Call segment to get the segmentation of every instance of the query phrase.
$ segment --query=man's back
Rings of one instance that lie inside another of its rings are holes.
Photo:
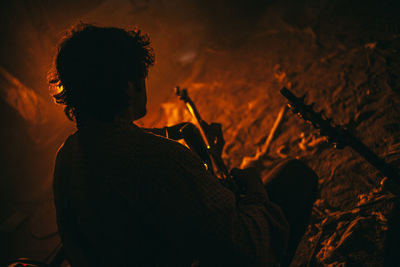
[[[234,194],[220,184],[216,178],[207,174],[200,160],[180,144],[145,132],[136,126],[104,126],[84,128],[68,138],[57,157],[55,173],[54,188],[59,229],[61,237],[72,264],[96,266],[116,266],[121,265],[144,266],[188,266],[199,257],[202,263],[219,265],[233,259],[238,264],[249,263],[259,264],[274,261],[276,248],[270,246],[270,231],[274,231],[274,236],[284,239],[286,229],[285,221],[278,208],[256,196],[250,196],[237,205]],[[256,258],[264,254],[262,262],[257,263]],[[285,243],[281,240],[274,240],[275,244]]]

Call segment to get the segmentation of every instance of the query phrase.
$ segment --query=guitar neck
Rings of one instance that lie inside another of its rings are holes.
[[[300,115],[305,120],[310,122],[316,128],[320,130],[320,134],[329,137],[327,138],[340,147],[349,146],[365,159],[385,176],[400,185],[400,178],[397,170],[387,163],[377,155],[361,141],[347,130],[340,126],[331,126],[332,119],[326,118],[322,118],[323,111],[318,113],[314,111],[313,106],[315,104],[306,105],[304,102],[305,97],[296,97],[291,91],[286,88],[282,88],[280,93],[289,100],[292,111]]]
[[[227,167],[217,151],[214,142],[210,136],[207,130],[208,129],[208,125],[201,117],[194,103],[191,98],[190,98],[186,89],[181,89],[178,87],[176,87],[175,92],[185,104],[188,109],[190,113],[195,119],[199,127],[199,130],[205,144],[208,152],[210,155],[212,160],[212,164],[211,168],[216,167],[216,173],[220,173],[219,174],[223,180],[230,180],[231,178]]]
[[[346,131],[346,135],[348,140],[346,143],[360,155],[365,159],[385,176],[390,179],[391,179],[400,185],[400,178],[395,168],[394,168],[377,155],[361,141],[353,135],[350,132]]]

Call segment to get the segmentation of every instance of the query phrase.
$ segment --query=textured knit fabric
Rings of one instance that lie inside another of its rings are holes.
[[[174,141],[150,133],[132,124],[128,126],[100,125],[81,129],[69,137],[59,151],[57,157],[54,178],[54,192],[59,232],[72,266],[189,266],[194,262],[199,262],[201,266],[272,266],[284,248],[288,234],[287,223],[279,207],[269,201],[264,195],[251,194],[238,198],[220,183],[217,178],[207,173],[200,159],[184,146]]]

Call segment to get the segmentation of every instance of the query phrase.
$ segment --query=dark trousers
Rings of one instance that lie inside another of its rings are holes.
[[[308,226],[313,204],[316,198],[318,183],[318,177],[314,171],[304,163],[298,160],[293,159],[286,160],[277,165],[263,180],[267,192],[271,201],[279,205],[285,215],[290,227],[290,234],[287,252],[281,262],[281,266],[289,266],[294,256],[298,245]]]

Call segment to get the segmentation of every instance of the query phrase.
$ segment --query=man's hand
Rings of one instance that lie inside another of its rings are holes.
[[[179,140],[183,139],[183,137],[180,130],[186,125],[188,124],[188,122],[184,122],[172,126],[166,127],[166,137],[173,140]]]
[[[236,182],[239,188],[245,188],[246,190],[246,194],[257,193],[261,193],[266,195],[266,192],[259,173],[256,169],[251,167],[252,168],[240,169],[236,168],[232,169],[230,173]]]
[[[204,123],[203,127],[208,140],[212,143],[211,145],[213,146],[215,151],[214,152],[218,154],[215,156],[221,157],[222,152],[225,144],[225,141],[223,137],[222,126],[222,124],[218,123],[214,123],[208,124],[204,122]]]
[[[160,128],[141,128],[144,130],[147,132],[148,132],[161,136],[166,137],[173,140],[179,140],[183,139],[183,137],[180,130],[190,122],[183,122],[185,123],[180,123],[172,126]]]

